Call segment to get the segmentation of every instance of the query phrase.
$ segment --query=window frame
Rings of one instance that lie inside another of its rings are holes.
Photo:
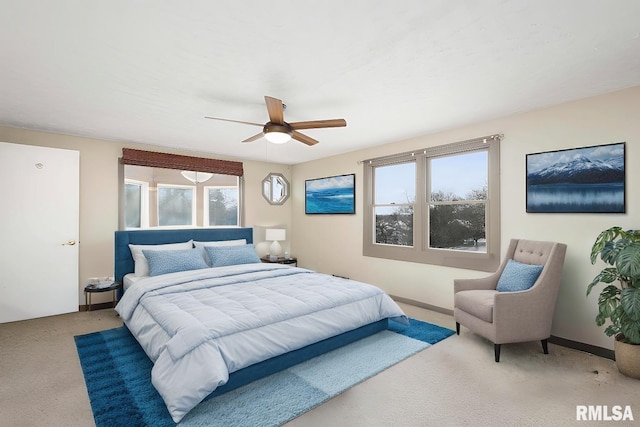
[[[124,185],[134,185],[140,187],[140,198],[141,202],[140,211],[140,227],[126,227],[126,217],[124,220],[126,229],[142,229],[149,228],[149,183],[145,181],[138,180],[125,178]]]
[[[283,174],[277,173],[269,173],[262,181],[262,195],[269,204],[274,205],[283,205],[288,200],[290,193],[290,184]],[[282,187],[282,193],[278,199],[276,196],[274,181],[277,181]]]
[[[500,152],[499,145],[502,135],[493,135],[484,137],[368,160],[363,161],[365,216],[363,222],[363,255],[372,257],[492,272],[496,270],[499,264],[500,252]],[[430,179],[428,164],[430,158],[443,157],[482,150],[486,150],[488,154],[487,159],[488,164],[486,217],[486,252],[482,253],[448,249],[432,248],[428,247],[429,229]],[[390,245],[375,243],[375,168],[415,161],[416,171],[416,199],[414,203],[413,234],[413,246]]]

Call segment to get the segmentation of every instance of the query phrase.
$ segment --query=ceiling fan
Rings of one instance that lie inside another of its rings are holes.
[[[263,127],[263,131],[241,142],[252,142],[264,136],[268,141],[278,144],[284,143],[288,141],[292,138],[307,145],[312,146],[318,143],[318,141],[297,131],[301,129],[308,129],[338,127],[345,127],[347,122],[343,119],[320,120],[289,123],[284,121],[284,110],[286,107],[281,100],[273,97],[265,96],[265,101],[269,117],[269,121],[264,124],[206,116],[205,118],[210,119],[226,121],[251,125]]]

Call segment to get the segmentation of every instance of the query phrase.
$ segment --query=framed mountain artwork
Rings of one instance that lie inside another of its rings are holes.
[[[531,213],[625,213],[625,142],[531,154],[526,155],[526,212]]]

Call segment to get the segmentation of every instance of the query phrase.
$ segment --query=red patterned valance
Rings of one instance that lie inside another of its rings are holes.
[[[215,159],[188,156],[123,148],[122,163],[126,165],[133,165],[173,169],[213,173],[239,176],[243,176],[243,163],[239,162]]]

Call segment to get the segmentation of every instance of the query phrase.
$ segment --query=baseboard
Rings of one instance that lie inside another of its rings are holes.
[[[548,341],[551,343],[565,347],[585,352],[608,359],[615,360],[614,351],[609,349],[604,348],[562,338],[554,336],[551,336]]]
[[[453,316],[453,310],[450,310],[435,306],[422,302],[398,296],[390,295],[391,298],[395,301],[415,306],[433,311],[447,315]]]
[[[614,350],[612,350],[579,342],[554,336],[550,336],[548,342],[568,348],[589,353],[601,357],[613,360],[615,360]],[[450,310],[417,301],[407,298],[390,295],[394,301],[419,307],[447,315],[453,316],[453,310]]]

